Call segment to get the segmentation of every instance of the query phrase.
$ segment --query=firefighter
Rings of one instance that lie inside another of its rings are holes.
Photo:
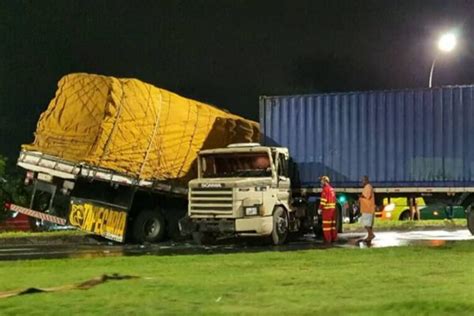
[[[323,236],[325,243],[329,243],[337,241],[336,218],[336,196],[335,192],[333,188],[330,184],[330,180],[328,176],[323,176],[320,178],[322,189],[320,203],[319,208],[319,212],[322,216]]]

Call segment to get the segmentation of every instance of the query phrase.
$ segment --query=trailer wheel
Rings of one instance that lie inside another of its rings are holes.
[[[165,230],[165,222],[163,217],[159,211],[145,210],[140,212],[136,218],[133,223],[133,236],[135,241],[140,243],[147,242],[157,242],[162,240],[164,236]]]
[[[273,229],[271,235],[272,241],[274,245],[279,245],[284,244],[288,236],[289,228],[289,223],[287,214],[284,208],[280,207],[276,207],[273,216]]]
[[[474,214],[473,205],[472,205],[468,207],[467,214],[467,224],[468,228],[472,235],[474,235]]]

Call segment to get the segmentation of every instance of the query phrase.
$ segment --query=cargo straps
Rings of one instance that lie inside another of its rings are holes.
[[[156,134],[158,130],[161,113],[161,109],[162,97],[161,89],[157,89],[159,90],[159,98],[156,109],[156,113],[155,122],[152,133],[151,138],[148,143],[148,146],[145,154],[144,159],[139,172],[138,177],[140,180],[143,171],[148,159],[149,153],[152,147],[152,145],[156,140]],[[149,99],[151,99],[151,86],[148,86]]]
[[[190,144],[192,144],[196,135],[196,134],[198,127],[199,117],[201,113],[200,112],[201,109],[200,106],[196,106],[196,118],[192,135],[190,142]],[[191,151],[192,146],[188,145],[188,147],[184,161],[187,161],[189,155]],[[179,178],[180,177],[183,170],[184,164],[181,164],[181,166],[177,174]],[[208,126],[211,126],[211,121],[210,119],[211,117],[208,112]],[[190,105],[188,112],[188,117],[190,117],[191,106]],[[188,103],[191,103],[191,100],[188,100]],[[180,146],[183,145],[181,141]],[[184,133],[186,130],[182,132]],[[176,158],[177,160],[177,155]]]
[[[121,86],[121,92],[120,103],[118,106],[117,114],[115,116],[114,121],[111,132],[110,133],[104,146],[104,148],[101,157],[100,157],[98,165],[101,165],[101,162],[108,153],[109,146],[111,142],[112,137],[115,135],[115,131],[117,127],[117,123],[121,115],[123,106],[124,95],[124,91],[123,87],[124,83],[123,84],[122,80],[118,80],[120,84]],[[113,80],[117,80],[118,79],[111,79]]]

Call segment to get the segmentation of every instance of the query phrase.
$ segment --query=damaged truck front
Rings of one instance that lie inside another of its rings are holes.
[[[199,156],[198,178],[189,182],[189,195],[188,216],[179,223],[183,232],[192,234],[197,243],[206,243],[217,237],[236,236],[268,236],[274,244],[283,244],[291,234],[303,233],[312,229],[314,225],[314,215],[301,199],[292,199],[291,183],[288,171],[289,154],[287,148],[262,146],[258,144],[233,144],[225,148],[202,151]]]

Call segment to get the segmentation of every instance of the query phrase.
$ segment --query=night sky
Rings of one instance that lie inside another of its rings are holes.
[[[474,83],[474,0],[414,1],[318,1],[198,0],[178,1],[114,1],[92,0],[86,1],[46,0],[26,1],[1,0],[0,5],[0,153],[15,161],[21,143],[32,142],[37,119],[54,95],[57,81],[65,74],[73,72],[87,72],[123,77],[134,77],[185,96],[226,108],[235,113],[258,120],[258,95],[299,94],[333,91],[414,88],[427,87],[430,67],[436,52],[436,39],[442,31],[453,30],[458,33],[460,42],[456,52],[439,57],[433,80],[433,86]]]

